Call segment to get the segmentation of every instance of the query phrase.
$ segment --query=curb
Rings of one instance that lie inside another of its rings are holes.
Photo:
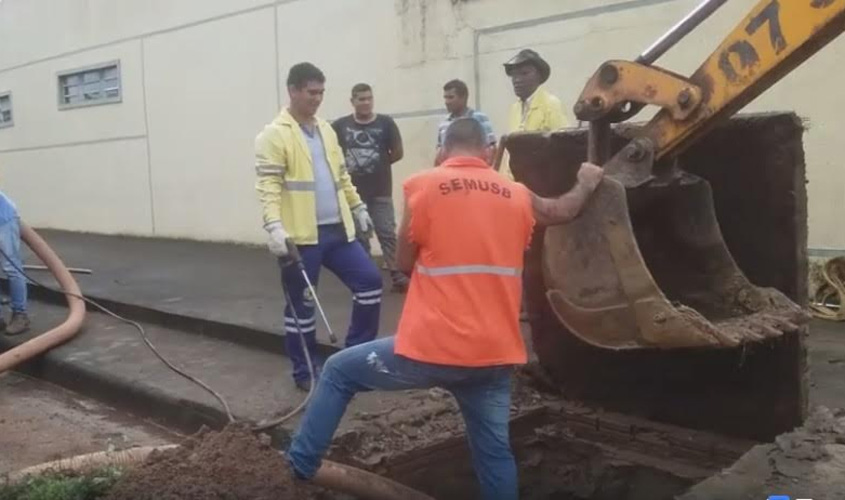
[[[49,382],[125,411],[188,435],[196,432],[204,426],[220,430],[229,423],[225,413],[216,402],[205,403],[174,397],[158,387],[143,383],[135,383],[125,378],[104,376],[101,372],[81,364],[69,362],[53,350],[20,365],[15,370],[33,377]],[[269,432],[274,443],[287,443],[290,438],[290,432],[282,427],[277,427]],[[14,347],[29,339],[13,340],[5,336],[0,336],[0,351]]]

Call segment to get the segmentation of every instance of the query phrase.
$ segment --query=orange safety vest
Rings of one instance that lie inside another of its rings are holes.
[[[439,167],[413,176],[404,183],[404,190],[411,216],[409,238],[419,246],[419,252],[396,336],[395,353],[419,361],[445,365],[475,367],[526,363],[527,356],[519,325],[524,252],[530,241],[534,220],[530,194],[527,188],[506,178],[492,169],[481,158],[457,157],[448,160]]]

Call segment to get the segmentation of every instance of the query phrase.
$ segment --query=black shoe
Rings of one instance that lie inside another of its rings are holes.
[[[306,379],[306,380],[295,381],[296,388],[304,392],[310,392],[312,383],[310,379]]]
[[[10,336],[22,334],[29,330],[30,325],[30,321],[27,314],[23,312],[14,312],[9,324],[5,329],[5,333]]]
[[[394,293],[398,293],[402,294],[407,292],[409,285],[409,281],[398,281],[393,283],[391,290]]]

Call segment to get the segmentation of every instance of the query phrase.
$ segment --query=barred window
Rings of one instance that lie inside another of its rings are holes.
[[[119,62],[113,62],[100,65],[59,73],[59,109],[121,102],[122,97],[121,88],[120,67]]]
[[[0,128],[4,128],[13,126],[12,101],[10,92],[6,92],[4,93],[0,93]]]

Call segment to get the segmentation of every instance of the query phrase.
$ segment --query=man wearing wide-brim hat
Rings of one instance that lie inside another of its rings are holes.
[[[505,72],[511,79],[514,91],[519,100],[511,105],[509,120],[509,133],[518,132],[549,132],[569,125],[563,111],[561,101],[542,86],[548,80],[551,70],[549,65],[536,51],[529,49],[523,49],[515,56],[504,64]],[[511,179],[514,178],[510,168],[509,161],[503,161],[501,173]],[[523,308],[520,314],[520,321],[527,321],[527,316],[523,301]]]
[[[549,64],[535,51],[530,49],[523,49],[515,56],[504,64],[505,72],[511,79],[514,91],[519,100],[511,106],[509,121],[509,131],[546,132],[556,130],[568,125],[560,100],[549,92],[543,85],[549,78],[551,71]]]

